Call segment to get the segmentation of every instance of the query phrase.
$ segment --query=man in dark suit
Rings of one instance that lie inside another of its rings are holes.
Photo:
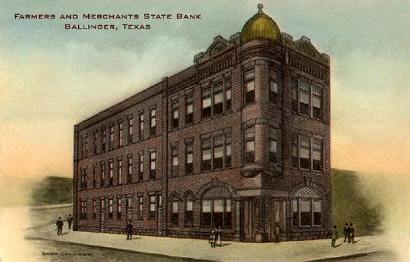
[[[127,240],[132,240],[133,228],[133,226],[131,222],[131,219],[129,219],[129,221],[126,227],[127,236]]]
[[[60,216],[56,222],[57,230],[57,235],[62,235],[63,224],[63,220],[62,222],[61,218]]]
[[[344,235],[344,242],[346,242],[348,240],[350,243],[350,228],[347,223],[345,223],[343,231]]]
[[[350,223],[350,241],[348,242],[355,243],[354,240],[355,234],[355,230],[352,223]]]
[[[67,219],[68,227],[69,230],[71,230],[72,221],[73,219],[70,213]]]

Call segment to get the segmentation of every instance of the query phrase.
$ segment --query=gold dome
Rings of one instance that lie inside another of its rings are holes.
[[[281,34],[279,28],[273,19],[262,11],[263,5],[258,3],[258,13],[248,20],[243,27],[241,34],[241,42],[244,43],[256,39],[267,39],[273,41],[280,40]]]

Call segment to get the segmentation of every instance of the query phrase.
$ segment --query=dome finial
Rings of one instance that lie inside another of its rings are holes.
[[[261,12],[262,14],[263,5],[264,4],[260,3],[257,5],[259,15]]]

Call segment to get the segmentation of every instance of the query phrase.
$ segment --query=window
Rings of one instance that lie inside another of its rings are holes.
[[[152,136],[156,135],[156,110],[155,108],[150,111],[150,135]]]
[[[117,163],[117,177],[118,175],[117,180],[118,178],[117,184],[120,185],[122,184],[122,160],[118,160]]]
[[[81,150],[81,154],[82,158],[84,158],[88,156],[88,135],[84,135],[81,139],[81,146],[82,146]]]
[[[93,211],[92,216],[94,220],[96,218],[97,210],[97,202],[94,198],[93,203]]]
[[[254,79],[255,77],[254,70],[250,70],[245,72],[244,79],[245,97],[245,105],[247,105],[255,103],[255,83]]]
[[[293,199],[292,202],[292,225],[294,226],[298,226],[299,224],[298,207],[298,201],[297,199]]]
[[[93,188],[96,188],[97,180],[97,164],[93,164],[92,178],[92,182]]]
[[[299,167],[298,150],[298,138],[297,136],[293,136],[292,139],[292,147],[291,151],[292,157],[292,167],[298,168]]]
[[[141,113],[140,112],[138,120],[139,122],[139,126],[138,124],[139,130],[138,129],[139,134],[139,140],[143,140],[144,138],[144,115],[145,114]]]
[[[212,166],[211,165],[211,138],[207,138],[202,140],[202,157],[201,170],[203,171],[207,171],[211,170]]]
[[[313,170],[316,171],[322,171],[322,140],[320,139],[315,138],[314,140],[313,138],[313,143],[312,148],[313,154],[312,159],[313,157]]]
[[[171,224],[174,225],[178,225],[179,211],[179,206],[178,208],[179,203],[178,200],[174,200],[172,203],[172,207]]]
[[[310,169],[310,139],[306,137],[302,136],[300,137],[299,148],[299,165],[301,169]]]
[[[109,165],[109,185],[112,186],[113,184],[113,162],[114,161],[110,160]]]
[[[128,117],[128,144],[133,143],[133,117],[132,115]]]
[[[106,150],[106,130],[104,126],[101,130],[101,138],[102,152],[105,152]]]
[[[101,187],[105,186],[105,162],[101,162],[100,166],[101,168],[100,173],[101,171],[101,183],[100,185]]]
[[[222,81],[220,81],[216,83],[213,90],[213,114],[215,115],[224,113],[223,112],[223,88]]]
[[[142,220],[143,218],[143,196],[138,196],[138,218]]]
[[[278,86],[276,78],[276,73],[273,77],[272,75],[271,78],[269,81],[269,99],[270,103],[277,104],[278,102],[279,95],[278,94]]]
[[[98,134],[98,130],[95,130],[93,136],[93,153],[96,154],[97,154],[97,148]]]
[[[109,218],[113,218],[113,199],[109,199]]]
[[[269,149],[268,158],[270,163],[277,164],[278,162],[278,143],[277,139],[278,135],[277,134],[277,130],[273,128],[270,128],[269,137]]]
[[[87,201],[85,200],[81,201],[80,202],[80,218],[84,219],[86,218],[87,210]]]
[[[193,226],[193,202],[192,200],[188,200],[186,201],[185,210],[185,226],[189,227]]]
[[[312,213],[311,212],[311,201],[309,200],[303,199],[299,199],[300,218],[300,225],[303,226],[310,226],[311,224]]]
[[[193,94],[191,94],[186,97],[186,108],[185,123],[186,125],[194,123],[193,122]]]
[[[102,199],[100,201],[100,208],[102,210],[100,211],[105,210],[105,201],[106,200]]]
[[[207,88],[202,91],[202,118],[204,119],[209,117],[212,115],[211,100],[211,88]]]
[[[213,169],[222,169],[223,167],[223,149],[224,151],[223,144],[223,139],[224,139],[223,135],[219,135],[221,136],[214,137],[213,152]]]
[[[226,80],[225,78],[225,109],[227,112],[231,111],[232,107],[232,97],[231,82],[231,78],[227,78]]]
[[[305,115],[310,116],[310,85],[307,83],[303,81],[299,81],[299,111],[300,113]]]
[[[119,141],[119,145],[120,147],[124,145],[124,139],[123,134],[124,124],[122,120],[120,120],[119,123],[119,131],[118,135]]]
[[[179,163],[178,147],[177,145],[173,145],[171,150],[172,156],[171,162],[172,166],[171,174],[174,176],[176,176],[178,175]]]
[[[122,215],[122,200],[123,199],[119,198],[117,200],[117,218],[120,219],[121,219]]]
[[[224,228],[228,228],[232,227],[232,220],[231,199],[214,199],[212,200],[203,200],[202,202],[201,225],[204,226],[217,228],[220,227]]]
[[[149,195],[149,219],[154,219],[156,215],[156,199],[155,195],[151,195],[150,197]]]
[[[193,173],[193,145],[192,141],[186,141],[185,148],[185,157],[186,155],[185,161],[186,159],[185,166],[185,172],[186,174],[190,174]]]
[[[254,163],[255,161],[255,126],[250,126],[252,127],[247,127],[245,131],[245,163]]]
[[[292,101],[291,104],[292,112],[297,113],[298,113],[298,98],[297,89],[296,87],[292,87],[291,90],[291,97]]]
[[[128,184],[132,183],[132,179],[133,165],[133,160],[132,156],[128,156],[128,167],[127,178],[127,182]]]
[[[142,151],[139,155],[138,172],[138,181],[143,181],[143,177],[144,165],[144,155]]]
[[[109,128],[109,142],[110,150],[113,149],[114,143],[113,145],[114,141],[114,127],[112,123],[111,126]]]
[[[322,112],[321,108],[322,100],[322,92],[320,87],[314,86],[313,85],[312,94],[313,92],[312,110],[312,114],[314,118],[321,119]]]
[[[314,200],[313,203],[313,225],[320,225],[322,224],[321,219],[322,221],[322,215],[321,217],[322,212],[321,205],[321,201],[319,200]]]
[[[149,179],[155,179],[156,175],[156,152],[150,152],[150,166]]]
[[[83,190],[87,189],[86,174],[86,169],[80,169],[80,189]]]
[[[172,110],[171,115],[172,119],[171,123],[171,127],[174,129],[179,127],[179,113],[178,100],[173,100],[172,103]]]
[[[231,135],[232,134],[228,133],[226,134],[225,135],[225,168],[231,167],[232,165],[232,156],[231,139]]]

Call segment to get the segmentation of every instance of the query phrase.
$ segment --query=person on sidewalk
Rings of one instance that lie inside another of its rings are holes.
[[[222,246],[221,233],[222,233],[221,228],[219,225],[218,228],[216,232],[216,244],[220,247]]]
[[[69,230],[71,230],[72,221],[73,219],[70,213],[67,219],[68,227]]]
[[[216,247],[215,246],[216,241],[216,237],[215,230],[212,230],[209,237],[209,242],[212,248]]]
[[[355,230],[352,223],[350,223],[350,239],[351,243],[355,243],[354,239],[355,235]]]
[[[345,223],[343,231],[344,235],[344,241],[345,243],[348,239],[350,243],[350,226],[349,228],[348,223]]]
[[[332,232],[332,238],[331,247],[336,248],[336,241],[338,238],[338,234],[336,225],[334,225]]]
[[[56,222],[57,229],[57,233],[58,237],[60,235],[62,235],[63,224],[63,220],[62,222],[61,218],[60,216]]]
[[[280,242],[280,230],[279,223],[275,223],[274,232],[275,242],[278,243]]]
[[[133,226],[130,218],[129,221],[126,227],[127,236],[127,240],[132,240],[133,228]]]

